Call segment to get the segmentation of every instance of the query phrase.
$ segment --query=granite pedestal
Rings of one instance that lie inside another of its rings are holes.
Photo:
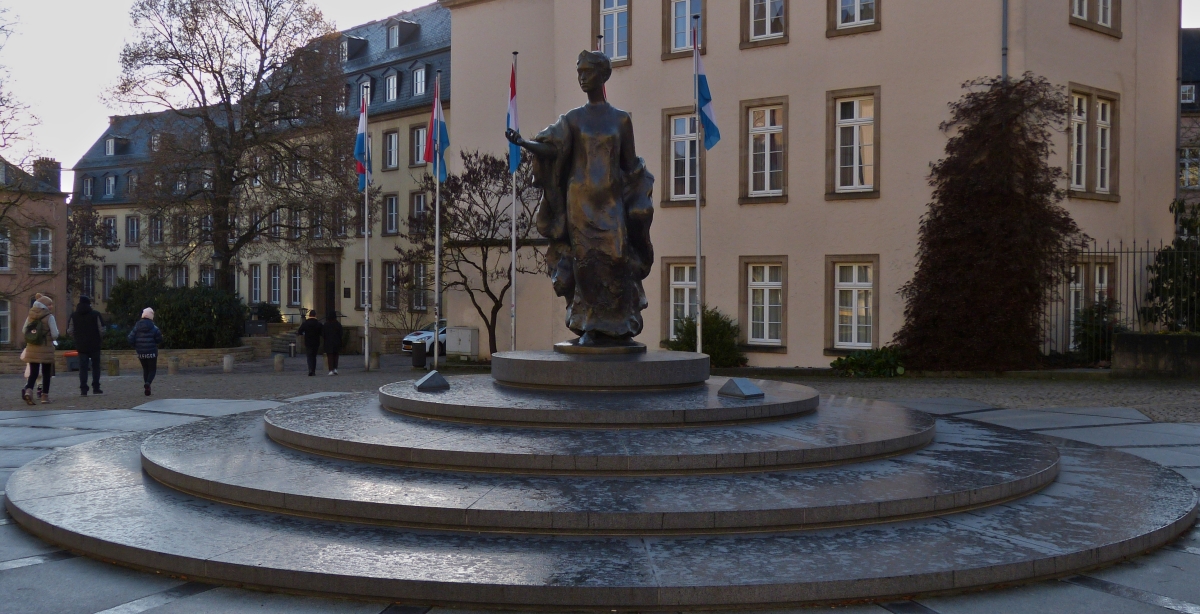
[[[1175,538],[1194,522],[1198,497],[1183,477],[1137,456],[963,419],[941,418],[879,401],[820,396],[803,386],[758,380],[763,399],[728,398],[715,394],[726,380],[707,377],[707,358],[685,354],[594,356],[546,352],[557,356],[540,375],[529,352],[497,357],[505,378],[450,377],[450,391],[417,393],[409,382],[385,386],[378,392],[319,399],[70,447],[37,460],[13,474],[6,485],[6,504],[17,523],[46,540],[101,559],[193,579],[269,589],[445,606],[566,610],[673,610],[700,608],[773,608],[975,589],[1074,573],[1145,552]],[[562,381],[579,382],[587,390],[560,388]]]

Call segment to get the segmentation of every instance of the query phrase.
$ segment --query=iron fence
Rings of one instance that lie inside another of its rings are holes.
[[[1071,257],[1069,271],[1051,297],[1043,314],[1043,353],[1050,366],[1105,366],[1111,361],[1112,337],[1119,332],[1200,331],[1200,241],[1183,240],[1169,245],[1091,244]]]

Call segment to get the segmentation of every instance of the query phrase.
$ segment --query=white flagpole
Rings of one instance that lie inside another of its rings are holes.
[[[516,352],[516,317],[517,265],[517,232],[518,226],[517,221],[519,212],[517,200],[517,172],[513,172],[512,177],[512,204],[511,237],[511,253],[510,276],[511,283],[510,332],[511,350]],[[513,51],[513,73],[515,81],[518,52]],[[512,94],[515,94],[515,86]]]
[[[433,367],[435,371],[438,367],[440,329],[442,308],[442,297],[440,281],[441,275],[441,247],[440,220],[440,193],[441,183],[439,163],[442,157],[440,134],[443,117],[439,116],[436,125],[430,127],[435,130],[434,139],[435,145],[434,174],[436,182],[435,195],[435,320],[433,332]],[[441,71],[437,70],[435,78],[435,95],[434,106],[438,105],[440,101],[440,79]]]
[[[369,240],[371,230],[369,214],[369,194],[371,170],[369,166],[371,161],[370,149],[371,145],[369,128],[365,137],[366,151],[366,156],[368,167],[366,176],[368,180],[364,182],[364,210],[363,214],[364,234],[364,276],[366,300],[364,307],[364,370],[369,371],[370,365],[370,319],[372,299],[371,286]],[[364,84],[363,95],[370,99],[370,84]],[[368,106],[364,102],[364,114]]]
[[[703,143],[703,122],[701,118],[698,83],[699,77],[699,44],[698,37],[699,15],[693,15],[692,39],[694,50],[694,85],[695,117],[697,135],[696,146],[697,159],[696,164],[695,236],[696,254],[695,258],[696,266],[696,298],[697,302],[696,325],[696,353],[702,353],[702,337],[703,299],[702,286],[703,282],[702,255],[702,223],[700,160]]]

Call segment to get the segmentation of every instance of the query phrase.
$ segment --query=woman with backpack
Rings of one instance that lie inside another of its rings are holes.
[[[60,336],[52,311],[53,301],[50,297],[37,293],[22,329],[26,345],[20,356],[21,360],[29,365],[29,375],[26,385],[22,390],[22,398],[28,405],[34,405],[33,393],[35,384],[40,373],[43,381],[42,392],[38,394],[42,404],[50,403],[49,395],[55,352],[55,340]]]
[[[151,385],[156,374],[158,346],[164,341],[161,331],[154,323],[154,310],[148,306],[142,313],[142,318],[134,326],[127,337],[127,341],[134,347],[143,370],[144,392],[146,396],[151,396]]]

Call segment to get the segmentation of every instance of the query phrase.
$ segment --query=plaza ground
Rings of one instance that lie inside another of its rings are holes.
[[[240,363],[230,375],[217,368],[187,369],[174,376],[161,372],[150,398],[143,396],[139,373],[102,378],[105,396],[78,397],[76,373],[64,373],[54,379],[54,403],[30,408],[19,399],[20,377],[0,376],[0,492],[11,473],[25,463],[63,447],[130,432],[163,428],[216,416],[271,407],[308,395],[376,390],[381,384],[419,377],[403,356],[385,356],[380,371],[364,373],[360,357],[344,357],[340,376],[307,376],[303,358],[288,359],[284,373],[275,373],[271,362]],[[953,415],[1117,448],[1174,468],[1200,486],[1200,387],[1193,382],[1143,381],[1057,381],[1009,379],[902,379],[880,380],[801,378],[795,380],[830,394],[887,399],[938,415]],[[80,557],[30,536],[5,514],[0,516],[0,609],[7,614],[52,612],[91,614],[254,612],[277,613],[449,614],[448,610],[271,594],[205,584],[127,569]],[[1193,529],[1178,541],[1155,553],[1088,574],[1005,589],[875,605],[850,605],[832,610],[851,614],[1100,613],[1200,612],[1200,530]]]

